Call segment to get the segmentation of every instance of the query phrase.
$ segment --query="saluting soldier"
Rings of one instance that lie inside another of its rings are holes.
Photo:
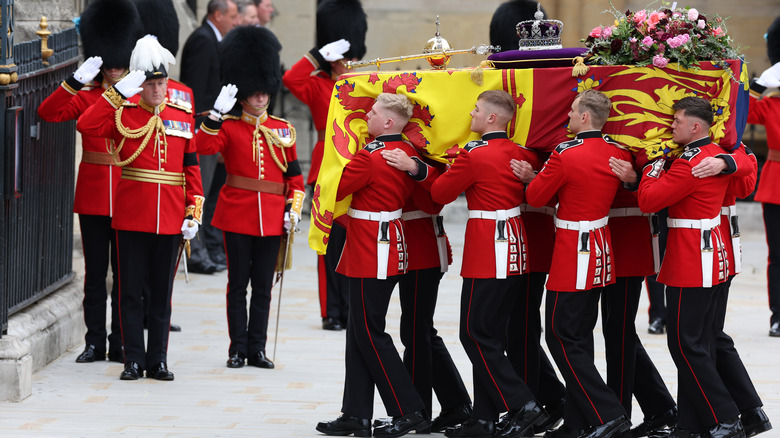
[[[119,263],[121,324],[125,353],[125,367],[119,378],[123,380],[138,380],[146,369],[146,376],[160,380],[174,380],[174,375],[167,367],[167,348],[170,322],[172,287],[182,240],[195,237],[202,214],[203,197],[195,145],[192,139],[194,135],[193,117],[189,109],[167,101],[167,67],[176,59],[150,35],[137,41],[130,60],[130,74],[104,92],[103,96],[78,119],[77,128],[84,135],[110,138],[114,141],[113,157],[122,172],[116,193],[112,226],[116,231]],[[142,293],[145,280],[150,288],[147,345],[144,349]],[[140,97],[137,105],[126,101],[137,93]]]
[[[269,97],[279,91],[281,80],[279,53],[281,45],[271,31],[263,27],[241,26],[228,33],[220,46],[220,68],[225,84],[214,104],[214,108],[196,136],[199,153],[203,155],[221,153],[225,160],[227,175],[226,183],[221,189],[212,224],[223,231],[228,263],[227,310],[230,340],[228,368],[243,368],[245,359],[249,365],[264,368],[274,368],[274,364],[265,354],[274,270],[283,236],[300,220],[304,192],[303,180],[295,146],[296,132],[290,122],[267,114]],[[237,99],[240,105],[240,116],[224,115],[232,109]],[[251,279],[252,293],[247,318],[247,287]]]
[[[83,311],[86,328],[84,351],[77,357],[76,362],[83,363],[105,360],[106,354],[106,301],[107,297],[106,278],[109,261],[112,269],[111,312],[111,332],[108,336],[108,357],[110,361],[123,362],[122,344],[120,325],[115,232],[110,228],[116,189],[121,174],[109,152],[111,139],[85,134],[82,138],[82,154],[75,191],[74,210],[79,216],[85,267]],[[131,53],[137,39],[143,36],[143,27],[135,6],[128,0],[97,0],[90,3],[81,15],[79,26],[86,62],[38,107],[38,115],[46,122],[74,121],[99,99],[105,90],[116,83],[127,71]]]

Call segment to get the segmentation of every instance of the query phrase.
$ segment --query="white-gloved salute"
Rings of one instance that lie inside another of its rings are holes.
[[[99,56],[94,56],[89,58],[74,72],[73,77],[79,82],[84,85],[92,81],[97,75],[100,71],[100,67],[102,66],[102,58]]]
[[[342,59],[344,54],[350,49],[351,45],[346,39],[342,39],[329,43],[319,49],[319,52],[325,60],[329,62],[336,61]]]
[[[224,114],[228,112],[232,109],[236,102],[237,87],[231,83],[223,86],[214,104],[214,108],[210,112],[210,114],[218,119]]]
[[[140,87],[146,81],[146,75],[143,71],[135,70],[127,74],[124,78],[114,85],[114,87],[126,100],[144,90]]]

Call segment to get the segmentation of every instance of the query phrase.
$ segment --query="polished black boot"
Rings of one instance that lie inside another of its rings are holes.
[[[560,425],[563,421],[564,410],[566,401],[565,397],[555,402],[547,404],[544,408],[548,415],[548,419],[534,426],[534,433],[537,434],[554,429]]]
[[[263,351],[250,355],[247,359],[247,364],[253,366],[261,368],[272,369],[275,367],[274,363],[266,356],[264,351]]]
[[[448,427],[452,427],[463,423],[471,418],[472,408],[470,404],[465,404],[451,409],[443,410],[440,413],[432,422],[431,427],[431,432],[437,433],[444,432]]]
[[[239,353],[234,353],[228,359],[226,364],[228,368],[240,368],[244,366],[245,362],[245,357]]]
[[[429,429],[431,423],[423,411],[419,411],[413,413],[394,418],[391,422],[383,426],[374,429],[374,437],[380,437],[393,438],[402,436],[412,431],[430,430]]]
[[[535,424],[540,424],[550,418],[541,405],[532,400],[527,402],[521,409],[510,411],[505,425],[497,432],[496,436],[504,438],[529,436],[533,436],[533,429]]]
[[[662,413],[650,416],[644,418],[643,422],[639,424],[636,428],[631,429],[631,437],[636,438],[648,436],[653,431],[669,428],[670,429],[674,427],[677,421],[678,415],[678,408],[675,406],[670,409]]]
[[[126,363],[125,363],[123,372],[120,375],[120,380],[138,380],[143,374],[143,370],[138,363],[131,361]]]
[[[457,426],[447,428],[445,432],[444,431],[445,436],[452,438],[490,438],[494,436],[496,432],[496,424],[492,421],[472,418]]]
[[[356,437],[371,437],[371,428],[369,419],[363,419],[343,414],[333,421],[319,422],[316,427],[316,430],[326,435],[333,436],[344,436],[353,435]]]
[[[629,431],[631,423],[624,415],[600,425],[589,428],[585,434],[584,434],[579,438],[604,438],[621,437],[624,433]]]
[[[754,436],[772,429],[772,426],[764,410],[760,407],[756,407],[742,412],[740,419],[746,436],[749,437]]]
[[[171,371],[167,369],[167,364],[164,362],[160,362],[149,369],[146,373],[147,378],[153,378],[157,380],[164,381],[174,381],[174,375]]]
[[[80,355],[76,359],[76,363],[88,363],[98,361],[104,361],[106,356],[105,350],[100,350],[94,345],[88,344]]]
[[[710,428],[708,432],[708,438],[745,438],[746,436],[741,423],[738,417],[732,418],[734,419],[719,423]]]
[[[648,329],[648,334],[664,334],[665,330],[665,322],[660,318],[654,318],[650,323]]]

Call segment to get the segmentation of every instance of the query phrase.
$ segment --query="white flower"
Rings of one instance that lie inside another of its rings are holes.
[[[690,21],[694,21],[698,19],[699,15],[698,9],[692,8],[688,11],[688,18]]]

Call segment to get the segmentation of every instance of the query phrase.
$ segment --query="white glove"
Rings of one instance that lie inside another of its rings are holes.
[[[214,104],[214,111],[219,113],[220,115],[228,112],[232,109],[236,102],[237,87],[232,84],[228,84],[223,86]]]
[[[284,215],[284,227],[285,231],[289,232],[291,229],[293,224],[292,224],[290,212],[285,212]]]
[[[199,228],[198,224],[195,220],[191,219],[184,219],[181,229],[184,240],[190,240],[195,237],[197,233]]]
[[[762,86],[769,88],[773,88],[780,87],[780,61],[768,69],[764,71],[756,81],[756,83]]]
[[[296,211],[292,210],[291,209],[290,216],[291,222],[294,228],[300,221],[300,217],[298,213]]]
[[[98,56],[94,56],[89,58],[74,72],[73,77],[79,82],[84,85],[92,81],[97,75],[100,71],[100,67],[102,66],[102,58]]]
[[[144,89],[140,87],[146,80],[146,75],[143,71],[135,70],[129,73],[113,87],[123,96],[128,99]]]
[[[346,39],[341,39],[336,41],[329,43],[319,49],[319,52],[323,57],[326,61],[330,62],[339,60],[343,58],[343,54],[347,52],[350,49],[351,45]]]

